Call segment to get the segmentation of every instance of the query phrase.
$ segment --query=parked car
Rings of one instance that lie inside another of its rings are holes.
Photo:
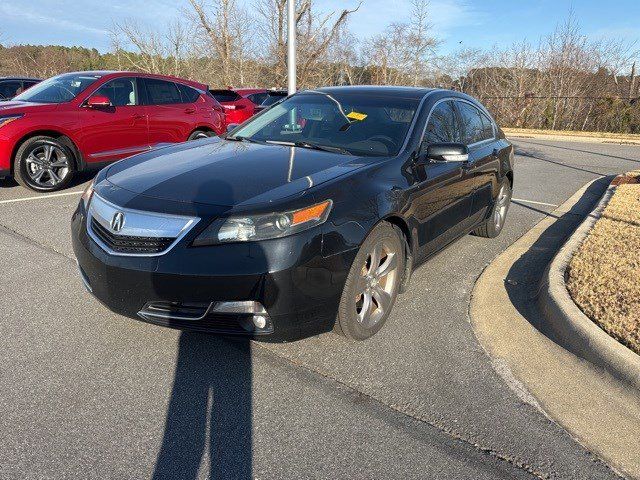
[[[40,79],[19,77],[0,77],[0,101],[8,101],[24,91],[40,82]]]
[[[208,91],[220,104],[224,108],[226,116],[226,121],[227,125],[239,124],[244,122],[255,114],[255,105],[248,99],[243,97],[235,91],[227,89],[213,89]]]
[[[38,191],[51,191],[67,187],[75,171],[99,166],[147,150],[164,143],[176,143],[223,133],[225,129],[224,112],[221,106],[207,94],[207,85],[171,77],[124,72],[93,71],[62,74],[44,81],[17,96],[12,101],[0,103],[0,177],[12,175],[20,185]]]
[[[183,329],[293,339],[334,329],[352,339],[365,340],[380,330],[388,318],[399,292],[407,290],[413,269],[461,236],[471,232],[482,237],[498,237],[505,223],[513,185],[513,148],[487,110],[476,100],[460,92],[400,87],[334,87],[298,93],[220,138],[169,147],[131,157],[102,170],[84,194],[72,218],[73,247],[86,288],[115,312],[156,324]]]
[[[260,104],[255,106],[255,113],[258,113],[274,104],[283,100],[289,95],[286,91],[278,90],[270,90],[266,92],[266,95]]]

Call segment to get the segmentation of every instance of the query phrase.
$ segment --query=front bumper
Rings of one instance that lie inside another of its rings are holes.
[[[209,315],[205,318],[196,320],[152,318],[139,313],[151,302],[163,302],[175,305],[211,304],[219,302],[254,301],[264,306],[273,330],[262,336],[285,340],[291,340],[328,331],[333,327],[345,280],[356,252],[352,250],[328,257],[321,255],[323,235],[318,228],[285,238],[259,242],[229,244],[206,247],[191,247],[192,236],[188,235],[165,254],[157,257],[123,257],[108,254],[87,235],[84,207],[81,201],[72,219],[72,233],[73,247],[83,279],[93,295],[110,309],[119,314],[168,327],[209,332],[255,335],[261,333],[233,327],[248,320],[241,315]]]

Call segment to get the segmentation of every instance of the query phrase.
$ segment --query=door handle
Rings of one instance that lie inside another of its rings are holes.
[[[190,114],[191,114],[195,113],[196,109],[191,107],[185,109],[185,113]]]
[[[144,115],[140,114],[134,114],[132,118],[135,120],[138,120],[144,118]]]

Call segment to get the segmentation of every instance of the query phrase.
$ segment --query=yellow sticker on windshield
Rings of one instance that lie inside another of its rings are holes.
[[[354,112],[352,112],[347,115],[347,118],[358,121],[362,121],[367,118],[367,115],[362,113]]]

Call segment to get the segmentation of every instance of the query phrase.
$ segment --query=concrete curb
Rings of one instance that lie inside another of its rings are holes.
[[[575,354],[605,369],[617,378],[628,383],[636,388],[640,389],[640,356],[610,336],[583,313],[570,296],[565,283],[567,268],[574,254],[583,242],[601,215],[615,191],[616,186],[609,186],[602,199],[562,247],[547,268],[541,282],[538,299],[538,304],[545,317],[544,330],[552,335],[557,342]]]
[[[548,215],[493,260],[476,281],[469,308],[469,318],[479,343],[489,357],[496,372],[521,400],[540,410],[549,418],[561,425],[573,438],[604,460],[624,476],[640,479],[640,452],[638,448],[638,433],[640,429],[640,391],[629,384],[616,378],[606,370],[576,355],[551,339],[543,329],[546,321],[538,305],[537,290],[548,266],[566,241],[601,199],[609,184],[606,178],[600,178],[586,185],[559,207]]]
[[[625,137],[624,135],[598,136],[594,136],[574,134],[559,134],[552,131],[546,133],[523,130],[504,128],[503,130],[508,138],[520,139],[560,140],[559,141],[594,143],[640,145],[640,138],[634,137]]]

